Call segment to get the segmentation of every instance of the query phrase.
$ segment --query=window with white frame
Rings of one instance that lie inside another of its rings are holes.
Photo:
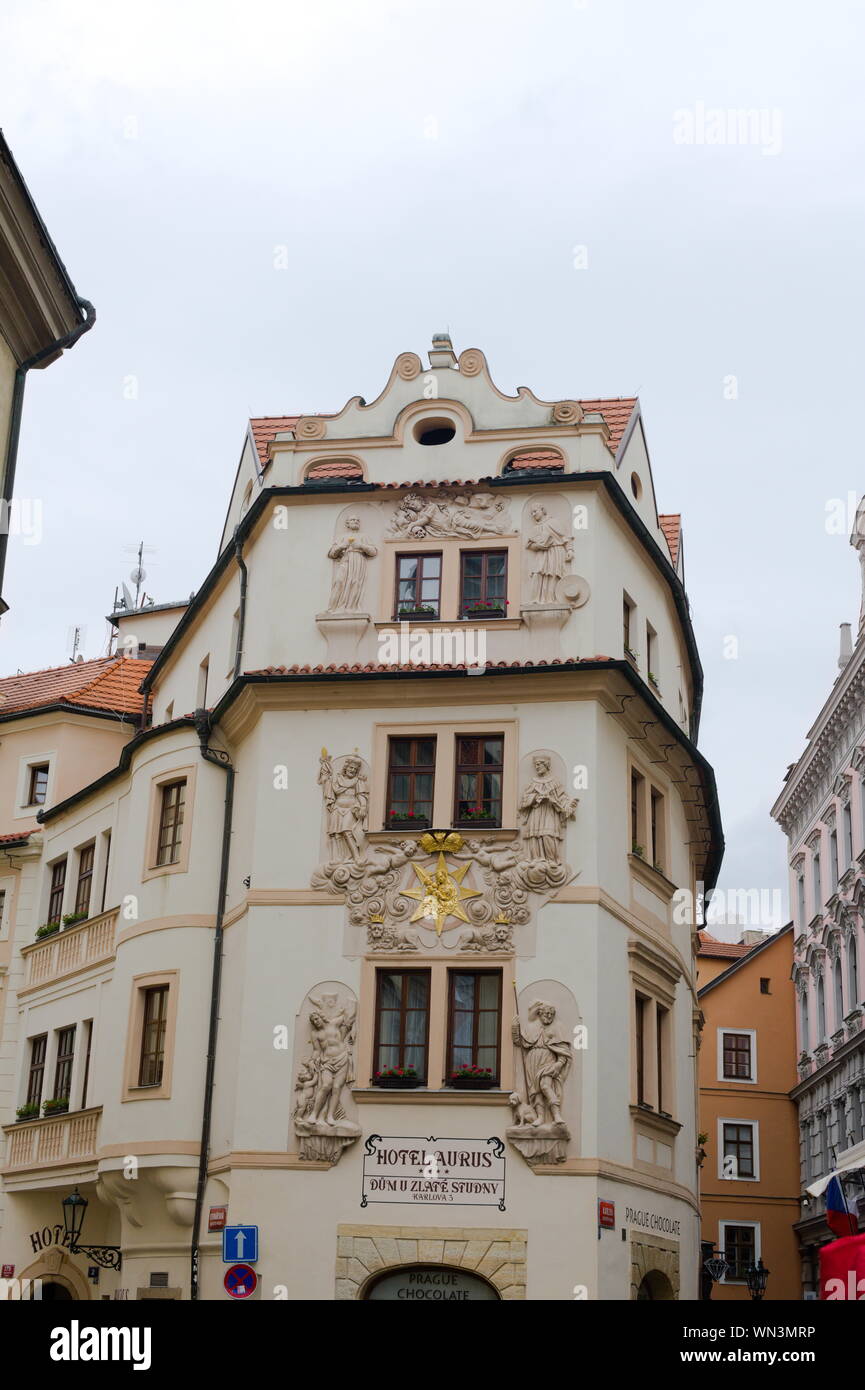
[[[732,1029],[718,1028],[718,1079],[724,1081],[741,1081],[755,1083],[757,1079],[756,1068],[756,1031],[751,1029]]]
[[[732,1181],[755,1181],[759,1179],[759,1122],[744,1118],[722,1117],[718,1119],[718,1178]]]
[[[719,1221],[718,1249],[727,1263],[728,1268],[723,1278],[723,1283],[746,1283],[749,1269],[758,1263],[761,1257],[760,1223],[735,1219]]]

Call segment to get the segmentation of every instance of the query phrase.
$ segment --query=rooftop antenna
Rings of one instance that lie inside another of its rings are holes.
[[[145,552],[150,554],[155,553],[155,547],[145,545],[143,541],[136,546],[124,546],[126,552],[136,554],[137,562],[129,575],[129,579],[135,586],[135,595],[133,600],[125,584],[122,586],[126,608],[138,608],[142,590],[142,586],[147,574],[143,566],[143,561]]]
[[[73,664],[84,659],[78,655],[82,639],[82,630],[80,626],[76,626],[70,630],[71,651],[70,662]]]

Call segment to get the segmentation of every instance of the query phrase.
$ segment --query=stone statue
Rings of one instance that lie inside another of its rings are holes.
[[[356,612],[360,610],[366,575],[367,561],[377,554],[377,548],[361,533],[359,517],[351,516],[345,522],[346,534],[328,549],[328,558],[336,562],[333,576],[331,593],[328,613]]]
[[[347,1118],[342,1102],[343,1090],[354,1081],[353,1048],[355,1037],[356,1005],[353,1000],[341,1006],[336,995],[328,995],[320,999],[310,996],[312,1007],[308,1016],[311,1033],[311,1054],[301,1063],[295,1085],[294,1127],[300,1141],[300,1158],[306,1160],[337,1162],[343,1148],[360,1137],[360,1127]]]
[[[570,1133],[562,1117],[563,1087],[573,1056],[570,1039],[563,1036],[556,1022],[556,1007],[547,1001],[535,1000],[529,1005],[527,1025],[523,1026],[518,1015],[512,1021],[512,1038],[522,1060],[522,1088],[515,1089],[510,1102],[515,1111],[515,1125],[506,1131],[507,1136],[515,1145],[529,1164],[564,1162]]]
[[[377,920],[372,920],[368,923],[367,936],[367,943],[370,950],[391,953],[397,953],[420,950],[420,941],[415,931]]]
[[[512,937],[512,928],[510,924],[497,922],[462,933],[459,939],[458,947],[460,951],[483,953],[492,953],[511,952],[513,948]]]
[[[532,602],[538,604],[552,604],[556,602],[558,581],[564,576],[566,565],[574,559],[571,543],[547,518],[546,508],[539,503],[531,507],[531,515],[535,525],[526,538],[527,549],[532,552],[531,578],[532,582]]]
[[[523,838],[529,859],[538,860],[559,864],[562,858],[561,847],[565,831],[565,822],[574,817],[578,801],[566,794],[560,782],[551,775],[551,758],[543,753],[535,755],[533,760],[535,776],[525,789],[519,803],[520,819],[524,821]]]
[[[338,773],[334,771],[333,764],[326,748],[322,748],[318,781],[322,785],[326,815],[326,829],[331,848],[333,861],[351,860],[357,864],[361,863],[363,830],[368,810],[368,790],[361,759],[352,755],[346,756]]]

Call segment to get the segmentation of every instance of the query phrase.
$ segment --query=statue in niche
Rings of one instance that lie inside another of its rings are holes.
[[[352,861],[357,864],[361,863],[363,830],[368,810],[368,790],[361,759],[352,755],[344,757],[339,773],[335,772],[327,748],[322,748],[318,781],[323,790],[326,818],[326,831],[330,841],[332,861]]]
[[[522,1084],[510,1096],[515,1122],[506,1132],[507,1137],[518,1149],[529,1164],[564,1162],[570,1133],[562,1117],[564,1083],[572,1060],[572,1045],[556,1023],[556,1007],[548,1001],[536,1000],[529,1005],[527,1025],[523,1026],[517,1013],[512,1024],[512,1039],[522,1060]]]
[[[305,1160],[337,1162],[343,1148],[359,1138],[360,1127],[347,1118],[342,1102],[343,1091],[354,1079],[352,1050],[355,1039],[356,1005],[353,1000],[341,1005],[336,995],[325,995],[320,999],[310,996],[312,1007],[308,1016],[311,1033],[309,1056],[301,1063],[295,1085],[294,1127],[300,1141],[300,1157]]]
[[[574,558],[571,542],[548,520],[546,508],[539,503],[531,507],[531,516],[535,524],[526,539],[527,549],[532,552],[532,566],[530,571],[532,583],[532,602],[536,604],[554,604],[557,600],[557,588],[559,580],[564,576],[567,564]]]
[[[574,817],[578,800],[567,795],[561,784],[551,773],[551,758],[546,754],[536,754],[533,760],[535,776],[525,789],[519,803],[519,814],[524,823],[523,838],[529,858],[559,864],[562,859],[561,849],[567,820]]]
[[[359,612],[366,576],[367,560],[377,555],[377,548],[361,533],[359,517],[350,515],[345,522],[346,534],[328,549],[328,558],[336,562],[333,576],[330,600],[328,608],[328,613]]]

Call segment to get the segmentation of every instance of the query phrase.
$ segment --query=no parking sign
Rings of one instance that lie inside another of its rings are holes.
[[[224,1277],[224,1286],[228,1294],[233,1298],[240,1299],[248,1298],[255,1290],[257,1286],[257,1277],[255,1272],[250,1266],[242,1264],[235,1264],[228,1269]]]

